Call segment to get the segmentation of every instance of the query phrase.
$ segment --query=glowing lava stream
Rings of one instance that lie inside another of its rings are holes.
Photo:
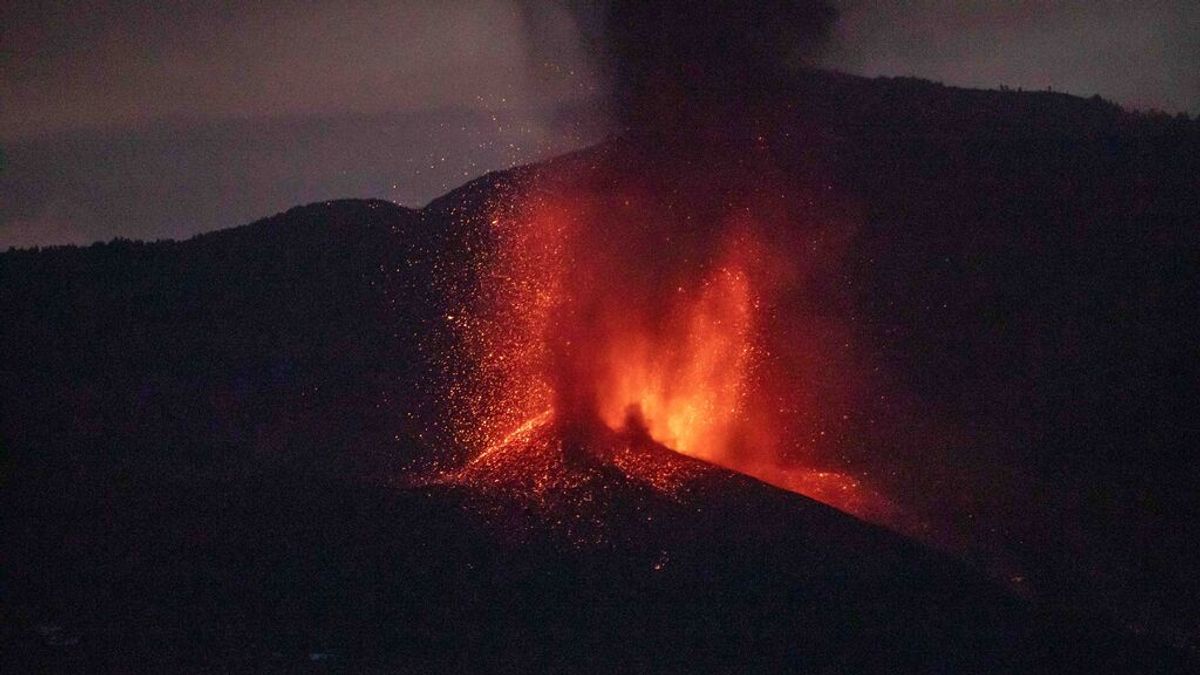
[[[553,415],[553,409],[547,409],[527,420],[498,442],[490,446],[470,461],[471,464],[478,464],[484,462],[493,455],[506,449],[536,433],[539,429],[551,422]]]

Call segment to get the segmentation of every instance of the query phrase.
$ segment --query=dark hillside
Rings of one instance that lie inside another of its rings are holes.
[[[186,242],[141,243],[120,240],[83,248],[68,247],[6,253],[0,261],[3,284],[5,435],[20,456],[34,448],[61,448],[71,436],[115,435],[121,442],[98,441],[120,455],[140,438],[173,446],[172,455],[197,443],[200,457],[219,447],[239,447],[253,442],[257,425],[276,416],[285,401],[334,400],[374,379],[376,388],[392,374],[379,365],[397,355],[396,321],[381,301],[386,270],[395,264],[397,234],[415,226],[415,214],[385,202],[333,202],[299,208],[242,228],[200,236]]]
[[[1192,607],[1200,592],[1191,573],[1200,563],[1188,541],[1197,541],[1200,428],[1200,231],[1200,122],[1180,116],[1128,113],[1104,101],[1044,92],[968,91],[910,79],[871,81],[820,77],[811,118],[828,120],[827,152],[839,188],[859,196],[866,214],[846,273],[856,280],[862,338],[935,416],[959,420],[973,447],[925,457],[983,480],[970,486],[969,509],[1023,548],[1028,571],[1074,603],[1121,605],[1123,620],[1141,630],[1165,630],[1195,645],[1198,621]],[[934,480],[922,486],[931,495],[947,491]]]
[[[638,152],[622,139],[543,165],[485,176],[414,212],[386,202],[345,200],[305,206],[244,226],[177,242],[129,242],[0,253],[0,442],[3,452],[3,655],[6,673],[44,667],[124,670],[173,666],[293,669],[313,658],[360,665],[477,669],[788,666],[800,669],[994,670],[1102,666],[1119,670],[1167,670],[1198,644],[1200,437],[1196,390],[1200,366],[1200,122],[1125,112],[1103,101],[1043,92],[966,91],[915,80],[872,80],[813,72],[796,98],[772,113],[761,143],[777,162],[852,205],[859,222],[829,293],[847,296],[855,342],[924,413],[957,430],[955,443],[921,447],[856,419],[843,423],[852,443],[822,459],[850,473],[868,469],[918,509],[937,510],[975,534],[969,554],[1000,549],[1032,578],[1032,601],[1015,599],[972,568],[809,500],[724,472],[679,499],[658,495],[602,466],[576,467],[610,525],[603,540],[583,547],[562,536],[561,521],[579,516],[457,486],[412,486],[413,466],[460,464],[464,449],[446,446],[439,393],[453,373],[443,309],[471,285],[488,209],[534,178],[568,181],[598,166],[620,166]],[[888,401],[864,401],[862,420],[895,417]],[[525,524],[517,544],[495,524]]]

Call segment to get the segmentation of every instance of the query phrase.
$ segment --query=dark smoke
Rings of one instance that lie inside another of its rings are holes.
[[[734,110],[768,103],[790,93],[793,74],[823,49],[838,14],[832,5],[821,0],[611,0],[604,19],[601,50],[612,82],[615,106],[622,122],[631,126],[671,126],[687,122],[686,117],[699,111]]]
[[[567,245],[572,263],[563,280],[564,301],[548,340],[555,362],[552,369],[559,420],[579,426],[581,438],[596,421],[596,383],[604,379],[607,353],[619,351],[625,335],[636,335],[667,350],[690,331],[678,308],[684,291],[697,292],[723,260],[735,234],[741,232],[766,250],[791,252],[791,260],[802,260],[803,247],[797,238],[814,214],[793,212],[794,205],[814,203],[799,193],[797,178],[776,164],[774,153],[763,152],[762,141],[783,135],[772,132],[797,94],[797,72],[824,48],[838,12],[824,0],[611,0],[602,4],[566,1],[593,50],[602,60],[611,89],[611,102],[625,139],[574,193],[560,198],[575,228]],[[791,290],[793,273],[766,272],[767,263],[747,270],[759,299],[768,302]],[[525,13],[532,35],[540,34],[535,7]],[[626,426],[643,429],[647,423],[635,409]]]
[[[800,72],[823,48],[838,14],[828,2],[817,0],[611,0],[602,4],[563,0],[605,71],[620,135],[566,181],[536,191],[531,238],[518,249],[557,251],[557,259],[519,268],[521,275],[556,269],[544,286],[554,289],[553,321],[534,338],[546,347],[540,374],[553,390],[555,417],[568,455],[582,459],[607,425],[642,434],[681,451],[679,428],[703,427],[688,438],[691,452],[740,467],[774,466],[794,461],[784,452],[815,433],[806,420],[777,419],[778,400],[797,398],[797,372],[807,373],[802,390],[816,391],[811,362],[823,355],[822,346],[789,323],[796,317],[811,328],[819,320],[793,306],[806,294],[805,279],[834,264],[846,217],[789,156],[796,126],[795,101],[802,96]],[[553,60],[551,5],[519,3],[531,40],[531,63]],[[706,410],[703,423],[685,425],[682,410]],[[839,385],[852,378],[839,366]],[[813,239],[823,242],[819,254],[810,250]],[[746,414],[714,413],[743,407]],[[709,365],[721,360],[724,373]]]

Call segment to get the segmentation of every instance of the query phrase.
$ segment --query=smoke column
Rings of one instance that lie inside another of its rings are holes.
[[[855,227],[855,208],[832,192],[817,166],[795,161],[805,140],[792,106],[804,60],[818,53],[836,15],[826,3],[614,2],[606,6],[597,52],[603,56],[623,134],[601,148],[542,167],[494,204],[487,222],[490,253],[478,273],[479,287],[469,303],[451,314],[464,335],[464,361],[477,364],[476,385],[459,388],[465,399],[458,407],[464,443],[491,461],[543,424],[553,424],[568,456],[584,461],[612,432],[642,434],[674,450],[822,499],[873,521],[894,521],[889,503],[842,469],[848,422],[865,389],[870,366],[852,350],[844,322],[847,300],[835,277]]]

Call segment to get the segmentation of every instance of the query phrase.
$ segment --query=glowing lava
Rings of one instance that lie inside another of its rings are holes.
[[[584,482],[591,462],[599,462],[666,493],[676,492],[697,474],[693,463],[664,460],[658,450],[667,448],[813,497],[878,522],[886,519],[886,501],[845,473],[798,465],[803,448],[784,446],[780,439],[799,436],[782,416],[781,395],[798,401],[794,376],[779,371],[790,362],[774,359],[771,348],[796,349],[789,335],[771,340],[776,303],[797,262],[795,241],[778,239],[807,231],[788,222],[774,203],[691,205],[664,201],[665,187],[631,187],[625,177],[603,186],[586,170],[583,186],[536,178],[517,188],[499,191],[480,227],[472,288],[446,318],[461,339],[456,361],[468,365],[450,393],[459,443],[472,451],[473,459],[449,478],[477,487],[522,494],[540,503],[556,490]]]
[[[728,446],[742,420],[746,381],[754,357],[753,340],[754,318],[750,282],[746,273],[734,264],[726,264],[714,269],[701,285],[697,297],[691,298],[683,287],[677,290],[676,304],[669,309],[665,324],[679,328],[677,334],[661,335],[649,330],[626,330],[612,336],[603,353],[596,384],[597,411],[601,419],[615,431],[632,423],[643,426],[653,439],[677,451],[706,459],[718,459]]]

